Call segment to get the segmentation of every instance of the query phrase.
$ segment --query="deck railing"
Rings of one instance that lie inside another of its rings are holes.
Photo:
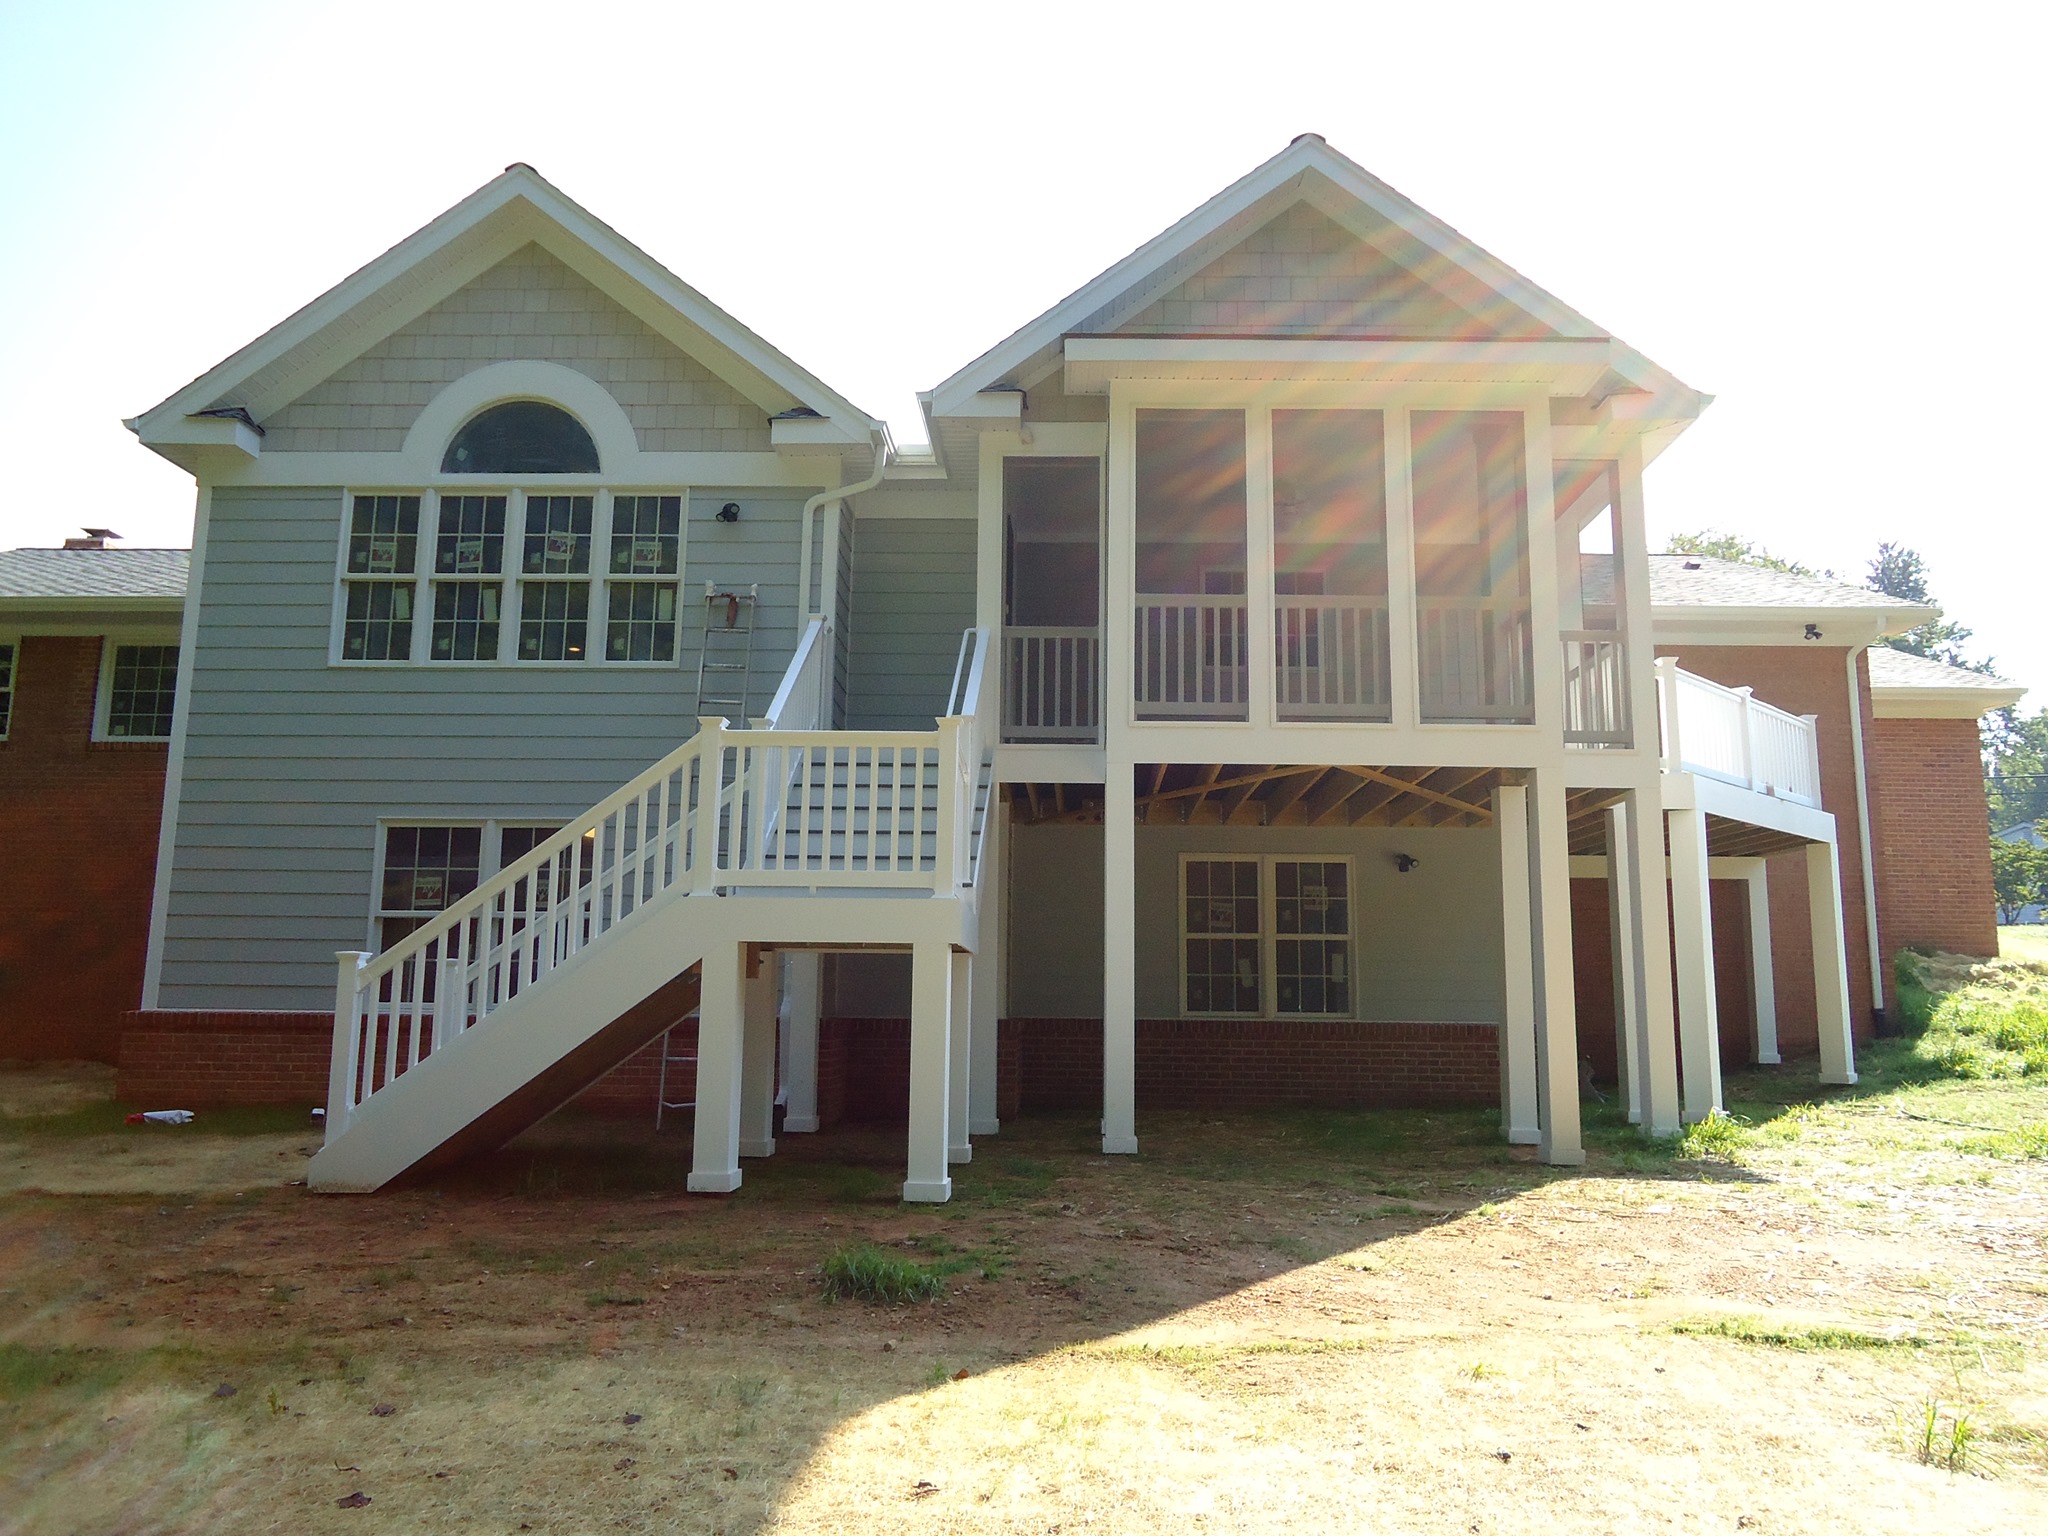
[[[1390,716],[1389,616],[1385,597],[1278,595],[1274,598],[1276,642],[1276,708],[1280,720],[1384,721]]]
[[[1418,598],[1419,662],[1422,719],[1429,722],[1520,722],[1532,719],[1532,623],[1529,599],[1520,595],[1490,598]]]
[[[1564,738],[1567,745],[1585,747],[1632,747],[1633,737],[1625,643],[1616,633],[1599,631],[1569,631],[1562,634],[1564,691]]]
[[[1796,716],[1754,698],[1749,687],[1729,688],[1681,670],[1674,657],[1656,660],[1664,771],[1696,773],[1816,809],[1821,803],[1816,716]]]
[[[735,731],[720,717],[704,717],[696,736],[377,956],[345,951],[339,961],[327,1117],[328,1136],[340,1135],[363,1103],[443,1047],[668,897],[767,886],[858,889],[922,887],[947,896],[974,882],[985,819],[977,792],[987,760],[987,631],[970,631],[953,710],[929,732],[880,733],[762,728]],[[820,706],[804,702],[805,674],[830,647],[814,630],[815,650],[800,649],[768,718],[798,718]]]
[[[1093,626],[1012,626],[1005,628],[1001,676],[1005,741],[1092,742],[1100,739],[1101,653],[1100,630]]]
[[[1136,597],[1133,684],[1138,719],[1188,718],[1241,720],[1247,718],[1249,699],[1247,598],[1243,595],[1140,594]]]

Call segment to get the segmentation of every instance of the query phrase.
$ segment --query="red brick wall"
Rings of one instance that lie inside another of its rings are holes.
[[[120,1017],[140,1002],[167,755],[165,744],[90,741],[101,648],[99,637],[23,637],[17,653],[15,696],[9,738],[0,744],[0,842],[8,878],[0,882],[0,1058],[83,1058],[114,1062],[120,1046]]]
[[[1596,1082],[1614,1084],[1618,1076],[1612,935],[1606,879],[1576,878],[1571,881],[1576,1015],[1581,1059],[1592,1061]],[[1726,1067],[1754,1060],[1754,1011],[1751,1003],[1747,887],[1741,880],[1710,879],[1710,911],[1714,934],[1714,965],[1722,1058]]]
[[[1878,719],[1868,743],[1882,932],[1888,951],[1919,945],[1971,955],[1988,956],[1997,953],[1996,919],[1977,723],[1973,720],[1929,719]]]
[[[1659,646],[1658,655],[1675,655],[1686,670],[1729,687],[1751,686],[1757,698],[1796,715],[1817,715],[1823,809],[1835,816],[1841,868],[1852,1022],[1857,1039],[1871,1035],[1873,1003],[1865,911],[1850,694],[1844,647],[1805,643],[1798,646]],[[1803,855],[1773,857],[1769,875],[1780,1039],[1787,1055],[1817,1053],[1818,1036]],[[1866,660],[1859,656],[1858,708],[1862,711],[1866,746],[1872,733]]]

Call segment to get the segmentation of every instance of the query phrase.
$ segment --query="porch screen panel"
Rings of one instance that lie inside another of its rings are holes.
[[[1247,531],[1245,414],[1238,410],[1140,410],[1136,419],[1136,602],[1133,671],[1136,712],[1140,719],[1245,719],[1248,712],[1246,571]]]
[[[1098,739],[1100,719],[1100,460],[1093,457],[1012,457],[1004,461],[1003,685],[1005,740],[1086,742]]]
[[[1629,690],[1629,658],[1623,636],[1630,598],[1618,559],[1617,495],[1618,467],[1610,461],[1559,461],[1553,465],[1560,631],[1564,668],[1564,730],[1567,743],[1584,747],[1627,747],[1633,743]]]
[[[1390,719],[1386,537],[1386,478],[1384,420],[1381,412],[1353,410],[1278,410],[1273,413],[1274,499],[1275,696],[1280,719],[1382,721]]]
[[[1428,722],[1526,722],[1533,719],[1529,557],[1525,512],[1527,495],[1522,416],[1514,412],[1415,412],[1411,418],[1421,713]]]
[[[1183,867],[1185,1009],[1189,1013],[1257,1014],[1261,1011],[1260,940],[1260,863],[1256,860],[1190,860]]]

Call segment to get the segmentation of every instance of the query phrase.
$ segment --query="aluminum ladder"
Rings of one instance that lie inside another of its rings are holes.
[[[705,620],[701,637],[697,689],[697,714],[720,713],[736,725],[745,725],[751,674],[752,651],[759,594],[758,583],[745,592],[717,590],[714,583],[705,583]],[[717,691],[706,691],[714,684]]]

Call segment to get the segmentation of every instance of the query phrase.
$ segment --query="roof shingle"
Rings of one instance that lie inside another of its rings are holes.
[[[0,552],[0,600],[160,598],[172,605],[181,604],[189,582],[189,549],[109,549],[83,550],[24,548]]]

